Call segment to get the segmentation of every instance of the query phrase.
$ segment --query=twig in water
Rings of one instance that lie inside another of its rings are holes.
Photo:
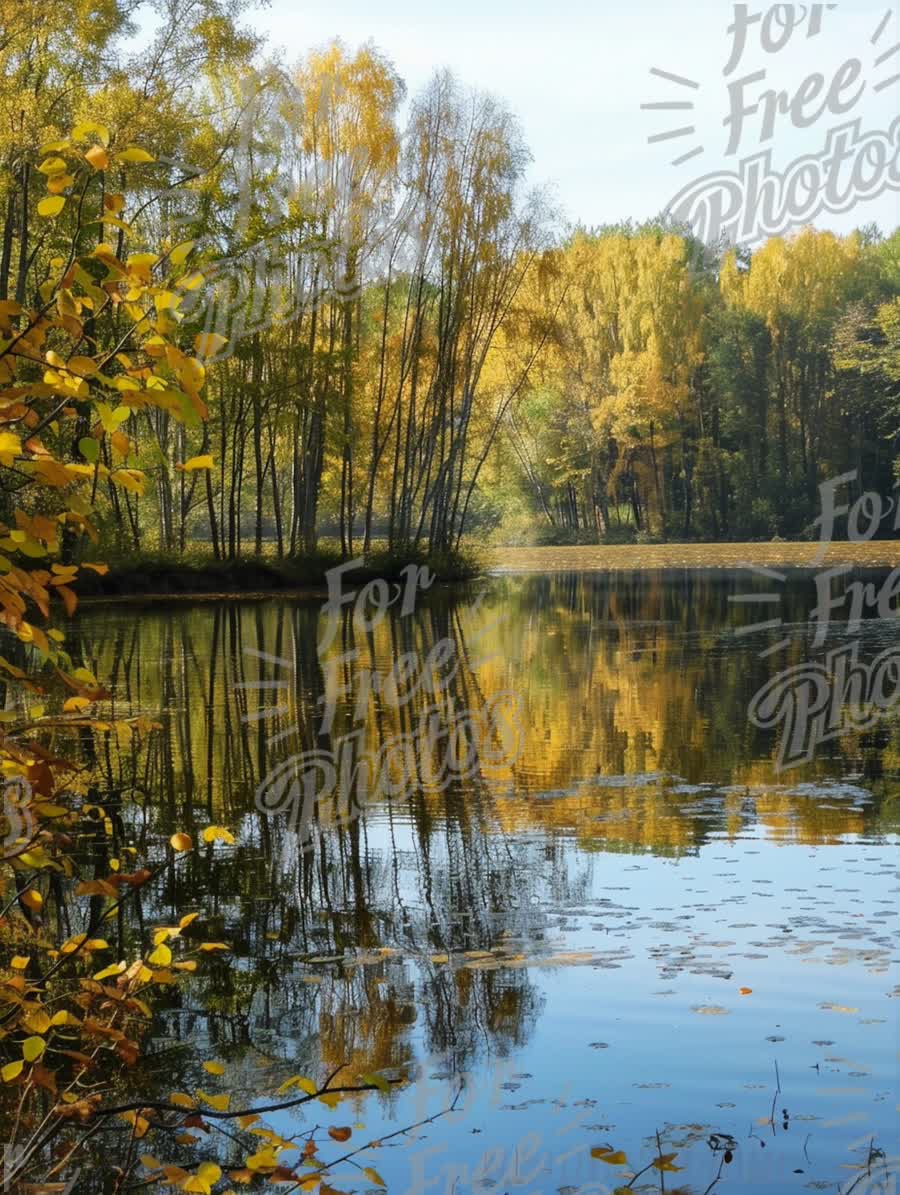
[[[780,1077],[777,1059],[774,1062],[776,1078],[776,1089],[773,1096],[772,1106],[770,1116],[770,1120],[774,1137],[776,1135],[775,1120],[775,1109],[778,1096],[781,1092],[780,1081]]]
[[[456,1110],[456,1106],[464,1088],[465,1084],[461,1083],[450,1105],[446,1108],[420,1121],[397,1130],[378,1138],[378,1144],[398,1136],[404,1135],[419,1127],[432,1123],[438,1119]],[[321,1170],[319,1174],[324,1174],[335,1169],[339,1165],[347,1161],[351,1161],[358,1154],[370,1148],[375,1143],[371,1141],[358,1147],[339,1158],[331,1162]],[[286,1189],[285,1195],[291,1195],[301,1187],[303,1183],[299,1182],[293,1186]],[[307,1181],[310,1175],[306,1175],[302,1181]]]

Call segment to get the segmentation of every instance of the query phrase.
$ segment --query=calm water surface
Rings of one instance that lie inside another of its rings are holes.
[[[365,1125],[352,1140],[384,1139],[358,1163],[375,1167],[392,1192],[612,1192],[662,1151],[682,1170],[643,1173],[633,1190],[708,1191],[752,1192],[848,1189],[872,1147],[897,1156],[898,1040],[897,832],[900,827],[900,721],[893,718],[821,746],[810,764],[777,772],[778,735],[751,725],[746,712],[754,693],[783,667],[816,657],[810,585],[685,573],[669,575],[571,573],[497,576],[461,595],[438,594],[366,631],[345,617],[326,651],[316,650],[325,625],[318,605],[277,601],[85,611],[78,625],[97,674],[112,677],[119,710],[162,711],[162,728],[142,747],[127,744],[101,761],[115,783],[138,775],[135,833],[151,837],[220,823],[236,832],[236,846],[204,847],[159,902],[211,909],[236,958],[215,960],[184,997],[174,996],[160,1050],[160,1090],[210,1089],[201,1058],[225,1059],[235,1100],[299,1074],[379,1072],[413,1080],[389,1094],[272,1118],[285,1136],[319,1125]],[[437,706],[453,751],[464,752],[461,712],[484,710],[498,694],[519,695],[521,738],[483,744],[478,764],[443,786],[425,766],[409,791],[373,793],[357,817],[323,800],[306,838],[288,828],[288,814],[257,810],[256,791],[303,751],[331,752],[340,736],[355,733],[370,756],[414,731],[422,711]],[[359,696],[363,668],[384,676],[405,652],[422,662],[441,640],[453,648],[425,670],[443,681],[398,707],[388,691]],[[896,621],[871,617],[853,634],[865,659],[900,640]],[[855,1191],[888,1190],[890,1161],[877,1160]],[[340,1190],[371,1189],[374,1181],[348,1162]],[[776,589],[777,607],[729,601],[729,596]],[[331,685],[340,687],[330,727],[322,733]],[[455,1112],[388,1138],[448,1107],[459,1092]],[[778,626],[737,634],[763,618]],[[849,641],[839,624],[828,643]]]

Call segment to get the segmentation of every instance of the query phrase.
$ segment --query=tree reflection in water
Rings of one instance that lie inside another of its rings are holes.
[[[811,764],[793,773],[775,774],[775,739],[747,722],[751,695],[778,669],[808,656],[810,589],[799,583],[785,592],[782,619],[792,625],[790,644],[780,657],[761,658],[766,639],[736,640],[732,632],[744,615],[727,599],[741,584],[688,573],[670,578],[657,575],[503,577],[462,594],[434,593],[406,618],[393,613],[372,630],[358,627],[347,610],[335,642],[321,659],[317,647],[322,615],[318,605],[283,601],[151,607],[135,619],[99,610],[83,614],[79,626],[84,657],[115,691],[118,710],[162,711],[162,728],[144,743],[108,744],[102,763],[108,788],[138,793],[131,829],[144,845],[179,828],[195,835],[211,822],[233,828],[236,846],[200,848],[141,912],[148,919],[191,905],[211,911],[216,933],[233,945],[233,960],[212,957],[183,1000],[174,995],[156,1051],[168,1061],[160,1089],[190,1083],[199,1052],[230,1050],[235,1098],[253,1096],[261,1077],[337,1068],[415,1077],[436,1058],[452,1091],[452,1077],[519,1054],[535,1035],[546,1000],[542,964],[619,966],[629,958],[569,957],[556,940],[567,912],[597,904],[598,879],[613,857],[691,859],[710,843],[737,843],[750,833],[772,844],[823,846],[861,836],[876,842],[895,830],[899,735],[895,722],[829,744]],[[286,815],[265,816],[254,804],[260,782],[285,760],[304,751],[327,750],[353,728],[359,669],[385,675],[404,653],[423,661],[438,641],[448,640],[461,667],[399,708],[374,691],[365,701],[364,742],[373,754],[393,736],[412,733],[423,710],[437,703],[447,719],[508,689],[520,695],[524,736],[516,758],[445,785],[421,783],[406,793],[385,793],[348,819],[323,803],[308,844],[287,829]],[[347,654],[333,725],[323,730],[329,661]],[[883,645],[884,625],[872,621],[861,632],[873,655]],[[666,891],[658,903],[679,904],[679,892]]]

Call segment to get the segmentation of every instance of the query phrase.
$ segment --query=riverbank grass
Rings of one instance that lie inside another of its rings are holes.
[[[485,571],[487,561],[471,548],[439,553],[422,549],[396,550],[381,548],[363,557],[361,552],[350,559],[361,562],[351,569],[339,548],[327,546],[313,552],[280,559],[274,555],[247,556],[231,560],[216,560],[211,553],[192,550],[183,555],[158,552],[111,559],[107,556],[108,572],[102,575],[85,569],[79,577],[79,595],[88,598],[118,598],[241,595],[277,593],[325,594],[329,571],[343,565],[342,584],[345,588],[359,586],[376,579],[399,580],[410,565],[429,568],[438,583],[469,581]]]

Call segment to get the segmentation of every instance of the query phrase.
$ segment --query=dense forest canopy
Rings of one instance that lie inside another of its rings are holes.
[[[519,543],[761,538],[809,534],[821,479],[856,469],[861,488],[892,489],[900,376],[900,237],[868,228],[846,238],[809,228],[746,250],[704,246],[665,219],[597,229],[567,227],[546,194],[525,189],[528,150],[516,119],[497,98],[470,91],[444,71],[412,98],[385,54],[371,45],[320,47],[286,68],[242,26],[241,6],[213,0],[156,4],[150,34],[134,38],[138,5],[111,0],[51,10],[30,3],[3,3],[0,157],[0,299],[30,304],[71,245],[119,257],[158,246],[188,260],[171,301],[185,329],[212,334],[209,351],[221,350],[201,408],[143,410],[121,433],[82,420],[71,430],[75,457],[142,472],[142,487],[99,484],[101,538],[108,553],[201,548],[221,560],[262,553],[297,555],[332,537],[348,555],[386,540],[391,549],[455,549],[467,534]],[[54,148],[85,121],[146,152],[133,164],[101,154],[83,192]],[[118,307],[84,329],[92,355],[115,347],[123,329]],[[211,459],[212,469],[183,470],[178,462]]]

